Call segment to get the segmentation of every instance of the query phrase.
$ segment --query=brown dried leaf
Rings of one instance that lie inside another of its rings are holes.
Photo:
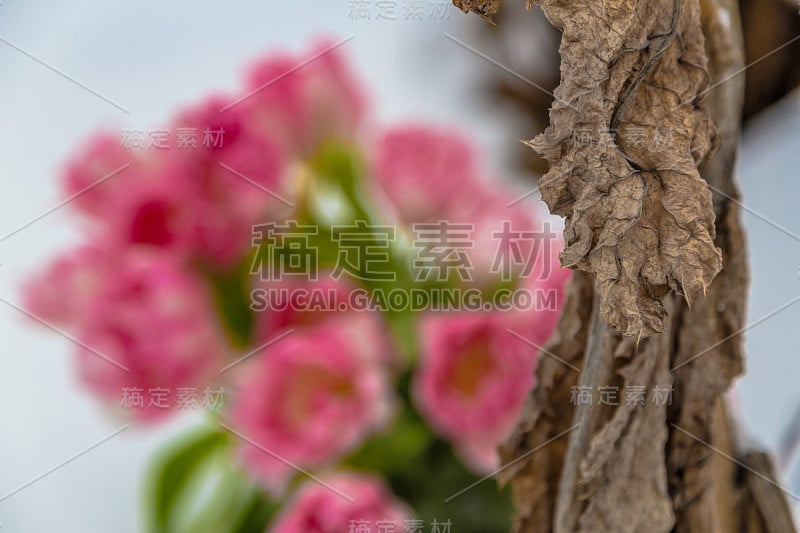
[[[555,91],[556,101],[550,111],[551,125],[529,144],[549,161],[552,169],[539,181],[542,194],[552,213],[566,217],[565,238],[567,246],[561,256],[562,265],[592,272],[601,302],[601,319],[625,335],[643,337],[664,330],[666,314],[661,299],[672,290],[684,296],[690,304],[697,295],[705,291],[722,266],[721,254],[713,242],[715,233],[711,194],[696,168],[711,150],[714,129],[699,100],[708,83],[703,34],[700,25],[698,0],[612,0],[601,3],[594,0],[539,0],[546,15],[563,33],[561,47],[561,84]],[[579,133],[588,132],[591,142],[587,143]]]
[[[487,21],[492,22],[492,16],[498,12],[500,5],[500,0],[453,0],[453,5],[465,13],[472,12],[480,16]]]

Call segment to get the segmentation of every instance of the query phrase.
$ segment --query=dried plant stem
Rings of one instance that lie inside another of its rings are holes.
[[[744,54],[736,0],[539,0],[550,20],[563,31],[561,82],[551,114],[551,127],[532,144],[545,153],[553,169],[539,184],[552,211],[567,218],[568,263],[578,269],[570,282],[559,326],[546,348],[560,357],[540,360],[536,384],[513,436],[500,449],[505,462],[513,463],[500,476],[514,488],[517,532],[715,532],[781,533],[795,531],[784,488],[777,481],[767,454],[742,448],[723,395],[743,369],[747,287],[746,245],[741,225],[734,173],[744,87],[742,76],[731,76],[743,67]],[[675,147],[641,149],[623,132],[612,147],[582,149],[567,137],[571,126],[604,124],[615,130],[634,123],[654,128],[659,120],[672,123],[686,142]],[[669,405],[572,404],[574,388],[589,388],[596,400],[598,386],[670,387],[675,396]],[[672,189],[678,190],[691,211],[670,207]],[[707,113],[713,116],[719,135],[706,119]],[[660,247],[663,258],[648,250],[651,246]],[[607,25],[609,32],[598,31],[592,24]]]
[[[605,346],[607,329],[600,319],[598,298],[595,294],[593,299],[591,321],[589,327],[590,332],[587,344],[578,386],[582,388],[588,387],[592,391],[596,391],[598,386],[609,382],[608,371],[611,367],[611,353]],[[571,532],[577,518],[577,509],[572,505],[578,477],[579,460],[567,460],[562,470],[557,501],[555,532]],[[592,415],[592,405],[582,403],[575,408],[575,422],[576,428],[570,438],[567,450],[567,457],[577,458],[584,457],[589,447],[596,420]]]

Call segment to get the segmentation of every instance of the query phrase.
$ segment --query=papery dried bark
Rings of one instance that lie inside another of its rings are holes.
[[[544,525],[542,531],[551,531],[559,481],[567,449],[566,442],[575,428],[571,398],[572,392],[577,385],[579,373],[574,368],[580,368],[587,339],[587,329],[592,309],[587,303],[593,299],[592,278],[585,273],[576,272],[567,285],[565,300],[557,328],[545,349],[537,367],[537,384],[528,399],[515,432],[501,449],[504,464],[510,465],[497,475],[501,483],[513,482],[515,506],[517,510],[516,531],[533,531],[537,525]]]
[[[512,485],[516,511],[515,532],[783,532],[795,530],[784,492],[776,482],[768,455],[742,447],[723,395],[744,365],[743,338],[748,280],[746,249],[733,175],[741,116],[743,79],[730,76],[744,67],[736,0],[542,1],[546,15],[562,30],[562,79],[551,114],[552,126],[532,144],[544,151],[554,169],[539,183],[551,209],[567,218],[565,262],[579,269],[568,285],[565,305],[556,332],[541,355],[536,383],[515,432],[500,449],[505,467],[498,478]],[[599,404],[599,386],[623,390],[634,387],[673,391],[670,404]],[[601,146],[580,146],[570,133],[583,126],[619,130],[617,138]],[[679,139],[669,147],[634,143],[632,127],[642,127],[644,138],[669,125]],[[707,108],[719,126],[719,150],[706,160],[715,136],[701,98],[709,91]],[[574,405],[574,393],[587,386],[593,396],[591,405]],[[710,92],[705,54],[712,80],[730,80]]]
[[[550,115],[551,125],[530,143],[552,166],[540,181],[540,190],[552,213],[566,217],[565,237],[566,249],[561,255],[562,265],[593,273],[601,305],[601,319],[625,335],[641,338],[665,330],[666,314],[661,300],[671,291],[684,295],[689,303],[706,290],[722,266],[720,253],[713,243],[715,233],[711,194],[696,168],[712,148],[713,128],[707,112],[702,108],[702,97],[709,84],[698,0],[616,0],[611,2],[542,0],[541,5],[546,15],[563,33],[561,48],[562,77]],[[667,135],[671,142],[659,142],[659,137]]]

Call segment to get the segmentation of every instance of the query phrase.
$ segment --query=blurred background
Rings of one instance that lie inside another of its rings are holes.
[[[77,383],[69,356],[70,341],[38,329],[16,308],[21,281],[56,252],[78,241],[78,227],[59,205],[56,177],[72,149],[100,126],[150,128],[164,122],[173,109],[216,88],[233,87],[244,63],[271,48],[303,49],[314,36],[353,37],[343,48],[371,91],[373,109],[380,122],[420,120],[465,128],[484,154],[486,167],[516,182],[521,192],[529,190],[544,167],[517,139],[531,138],[544,128],[550,92],[557,82],[557,37],[540,15],[518,15],[516,1],[494,29],[477,18],[467,17],[444,1],[304,1],[259,3],[195,1],[154,2],[90,1],[57,2],[5,0],[0,5],[0,69],[4,74],[0,137],[0,266],[0,500],[2,531],[33,532],[142,531],[140,507],[144,469],[157,449],[172,436],[197,422],[190,415],[153,430],[134,428],[88,452],[39,481],[30,483],[120,427]],[[793,89],[800,78],[800,25],[795,4],[780,0],[762,0],[743,3],[749,67],[745,130],[739,168],[752,277],[747,346],[747,372],[732,394],[746,434],[771,449],[778,449],[800,406],[799,305],[785,305],[800,296],[800,183],[797,156],[800,151],[800,93]],[[800,468],[789,465],[783,473],[787,485],[800,492]]]

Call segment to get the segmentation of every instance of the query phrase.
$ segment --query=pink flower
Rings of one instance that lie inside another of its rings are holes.
[[[366,98],[363,90],[349,69],[340,51],[332,40],[325,39],[317,43],[305,55],[298,57],[288,54],[274,54],[255,64],[246,74],[245,98],[241,103],[260,131],[283,141],[285,147],[292,153],[309,157],[325,140],[334,139],[348,141],[352,139],[364,118],[366,107]]]
[[[426,316],[422,324],[422,352],[420,364],[414,379],[414,397],[420,411],[438,433],[449,439],[466,463],[480,473],[488,472],[499,466],[496,448],[508,435],[516,421],[528,392],[534,384],[534,371],[540,347],[548,341],[556,325],[564,297],[564,285],[572,272],[561,268],[557,258],[564,244],[555,240],[551,246],[536,255],[532,275],[518,280],[517,289],[530,294],[529,307],[521,309]]]
[[[73,326],[83,318],[88,307],[96,297],[99,288],[105,281],[103,277],[96,274],[102,270],[102,265],[108,260],[100,249],[87,246],[83,246],[60,255],[42,271],[28,280],[23,290],[24,307],[39,319],[52,323],[69,327]]]
[[[472,246],[467,250],[474,273],[473,280],[483,285],[514,282],[521,277],[540,277],[552,271],[551,264],[562,246],[557,233],[550,222],[537,219],[532,205],[524,203],[515,204],[513,199],[504,194],[488,194],[483,198],[484,205],[479,211],[467,217],[474,230],[472,236]],[[556,258],[554,267],[558,269],[558,262]]]
[[[172,170],[192,193],[185,198],[194,213],[190,234],[197,255],[223,266],[240,259],[247,253],[253,225],[286,213],[291,206],[286,178],[284,157],[277,143],[265,135],[256,134],[250,126],[241,108],[222,109],[231,102],[230,98],[216,96],[208,99],[202,104],[183,113],[176,123],[194,127],[199,132],[208,132],[208,142],[197,150],[186,152],[177,159],[177,166]]]
[[[184,171],[190,185],[197,190],[200,197],[232,209],[235,207],[250,214],[265,215],[265,209],[276,201],[276,196],[284,196],[286,187],[284,170],[285,160],[281,147],[273,138],[257,131],[252,119],[239,107],[226,108],[234,101],[231,97],[215,95],[180,113],[174,122],[176,128],[191,128],[197,131],[198,148],[178,151],[179,169]]]
[[[349,292],[354,288],[343,280],[335,280],[326,273],[320,272],[317,280],[300,277],[285,276],[279,281],[263,281],[256,284],[256,293],[258,297],[253,303],[258,305],[254,309],[257,313],[257,338],[265,341],[287,328],[292,328],[317,325],[348,311],[338,304],[347,304]]]
[[[109,213],[113,199],[124,193],[127,183],[145,167],[146,163],[135,154],[122,146],[120,134],[115,134],[109,131],[101,131],[90,138],[78,155],[68,162],[62,176],[61,186],[65,197],[74,197],[70,204],[87,214],[96,216]]]
[[[294,472],[287,462],[306,468],[315,468],[330,462],[351,450],[366,436],[381,428],[387,421],[390,414],[390,400],[385,370],[374,361],[364,357],[349,334],[344,334],[334,321],[290,334],[267,348],[242,374],[236,402],[231,413],[232,425],[253,442],[242,446],[241,457],[246,468],[266,487],[276,493],[281,493]]]
[[[233,99],[214,95],[199,105],[181,113],[175,122],[176,127],[188,127],[198,131],[198,147],[173,154],[167,165],[168,172],[165,178],[181,196],[179,200],[191,214],[187,237],[193,244],[197,255],[214,263],[225,266],[241,258],[247,252],[253,225],[286,212],[291,203],[288,198],[284,158],[279,145],[267,136],[257,133],[241,108],[232,108],[222,111]]]
[[[135,246],[161,250],[177,257],[184,257],[191,252],[194,245],[192,241],[192,230],[197,215],[193,210],[192,191],[182,182],[165,173],[154,175],[128,183],[125,194],[113,199],[109,206],[114,209],[103,220],[104,224],[99,224],[93,228],[110,253],[124,253],[128,247]]]
[[[464,222],[463,217],[482,205],[482,200],[485,193],[477,177],[477,168],[473,148],[460,136],[445,130],[434,129],[422,126],[406,126],[389,129],[382,137],[375,148],[374,171],[381,191],[401,221],[408,223],[444,220]]]
[[[110,134],[102,134],[93,139],[85,152],[68,167],[64,180],[65,192],[78,195],[75,200],[85,212],[99,216],[89,228],[103,244],[117,253],[129,246],[156,248],[178,257],[200,259],[215,266],[227,267],[247,255],[253,224],[286,212],[288,201],[284,158],[278,143],[253,129],[239,107],[220,111],[232,101],[228,97],[212,96],[200,104],[180,113],[172,126],[171,150],[151,149],[145,158],[124,150]],[[126,165],[131,165],[110,178],[107,174]]]
[[[351,308],[351,296],[356,287],[342,279],[332,279],[327,272],[320,272],[317,280],[290,278],[279,281],[259,282],[256,287],[251,308],[256,312],[256,343],[261,344],[269,341],[288,329],[298,329],[300,334],[306,329],[326,324],[336,328],[340,334],[349,340],[351,349],[359,352],[363,358],[395,368],[400,366],[399,356],[388,337],[383,319],[378,312]]]
[[[563,249],[563,242],[557,239],[550,248],[549,265],[546,257],[542,256],[534,271],[535,275],[521,280],[521,288],[532,293],[536,304],[533,309],[525,312],[518,313],[516,317],[518,331],[525,335],[532,341],[539,345],[546,344],[555,329],[565,297],[565,287],[572,274],[572,270],[561,267],[558,255]]]
[[[510,432],[534,380],[533,372],[536,362],[537,351],[509,334],[507,330],[513,323],[505,313],[460,313],[462,314],[428,315],[422,325],[423,341],[423,353],[414,383],[415,400],[420,411],[437,432],[450,440],[466,463],[479,472],[484,473],[496,468],[498,464],[495,448]]]
[[[270,533],[346,533],[353,531],[376,533],[385,529],[377,527],[379,523],[392,524],[400,528],[403,522],[411,517],[411,512],[405,504],[394,497],[380,480],[369,476],[350,474],[340,474],[326,481],[328,487],[309,481],[301,487],[291,503],[284,509],[270,529]]]
[[[151,389],[162,388],[174,393],[180,388],[194,388],[207,384],[209,379],[223,364],[226,346],[216,324],[211,303],[200,283],[180,265],[165,256],[133,252],[123,257],[112,257],[86,274],[96,279],[96,288],[89,304],[82,310],[76,336],[83,346],[78,349],[78,366],[80,375],[89,388],[107,400],[119,402],[127,390],[138,389],[145,397]],[[141,408],[130,411],[133,416],[143,418],[156,418],[166,413],[146,404]]]

